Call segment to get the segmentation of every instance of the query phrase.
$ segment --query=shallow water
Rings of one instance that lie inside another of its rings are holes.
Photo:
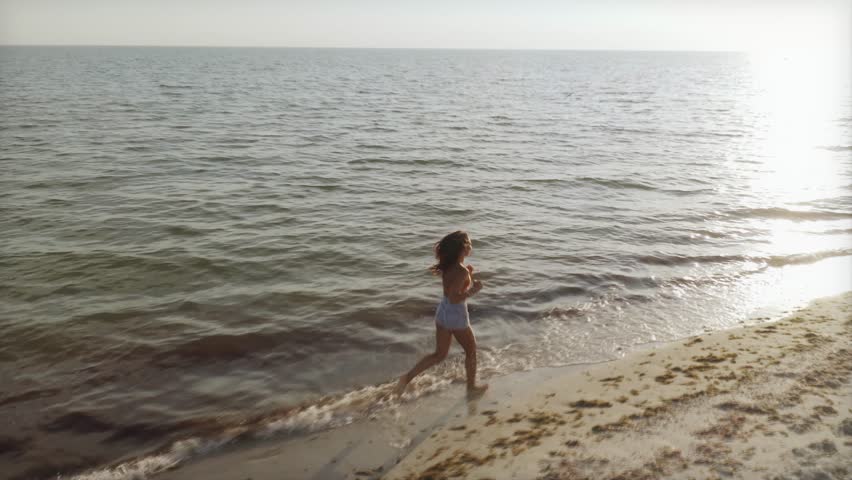
[[[185,437],[212,438],[240,424],[255,432],[296,433],[356,421],[381,406],[381,387],[432,347],[434,307],[440,297],[439,282],[427,273],[431,245],[445,233],[464,227],[474,238],[473,263],[486,287],[470,304],[483,375],[609,359],[639,345],[727,327],[757,316],[771,317],[810,299],[851,289],[852,253],[852,121],[848,69],[820,59],[723,53],[0,47],[0,135],[2,139],[0,190],[0,329],[0,415],[11,419],[0,437],[0,469],[12,478],[49,475],[110,463]],[[429,375],[415,395],[443,388],[464,374],[458,355]]]

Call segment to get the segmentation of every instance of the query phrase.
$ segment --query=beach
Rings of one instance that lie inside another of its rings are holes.
[[[847,294],[830,300],[821,301],[779,322],[696,337],[666,347],[644,352],[542,385],[533,395],[522,400],[503,403],[442,429],[412,452],[385,479],[465,478],[632,479],[659,478],[849,478],[852,467],[852,390],[849,383],[852,372],[852,295]]]
[[[478,347],[478,372],[492,388],[476,408],[497,411],[547,383],[684,338],[779,319],[814,300],[852,291],[852,145],[848,72],[808,56],[746,52],[49,46],[0,46],[3,153],[0,285],[0,479],[95,478],[118,480],[169,473],[202,479],[275,461],[286,478],[344,478],[360,471],[385,476],[411,448],[429,444],[429,435],[470,415],[463,391],[464,356],[455,341],[446,361],[417,377],[399,403],[386,400],[389,385],[435,346],[434,316],[441,297],[441,280],[429,272],[435,242],[459,228],[471,234],[476,279],[486,285],[468,304]],[[579,409],[583,422],[635,413],[645,393],[604,409]],[[685,378],[676,372],[671,384],[652,387],[677,388]],[[610,390],[633,389],[627,376]]]
[[[409,417],[398,421],[400,428],[417,433],[408,445],[390,446],[397,432],[359,427],[298,444],[264,443],[201,460],[157,478],[180,480],[194,478],[225,479],[334,478],[403,480],[457,478],[492,479],[604,479],[711,478],[776,479],[799,478],[842,479],[852,474],[852,347],[852,297],[852,292],[819,300],[781,320],[706,334],[630,353],[618,360],[589,366],[516,374],[512,380],[499,382],[481,399],[462,401],[458,391],[439,408],[428,399],[402,404]]]

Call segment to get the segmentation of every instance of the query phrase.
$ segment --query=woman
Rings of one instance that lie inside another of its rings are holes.
[[[396,390],[396,395],[401,395],[409,383],[420,373],[445,359],[453,336],[461,344],[465,352],[465,364],[468,395],[479,395],[489,388],[487,384],[476,385],[476,340],[470,325],[466,300],[481,290],[482,282],[471,279],[475,267],[463,264],[464,258],[472,254],[472,245],[469,235],[463,231],[457,231],[447,235],[434,245],[434,253],[438,263],[429,268],[434,275],[441,275],[444,295],[438,306],[435,318],[436,332],[436,347],[434,352],[424,357],[408,372],[400,377]]]

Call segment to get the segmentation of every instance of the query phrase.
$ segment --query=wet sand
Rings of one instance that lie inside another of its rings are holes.
[[[404,399],[398,407],[366,421],[303,438],[244,444],[189,463],[179,469],[155,477],[167,479],[375,479],[402,480],[460,478],[483,479],[566,479],[625,480],[671,478],[842,479],[852,475],[852,300],[852,292],[820,300],[778,322],[708,334],[629,354],[616,362],[521,373],[495,380],[486,396],[474,401],[465,400],[461,386],[420,399]]]

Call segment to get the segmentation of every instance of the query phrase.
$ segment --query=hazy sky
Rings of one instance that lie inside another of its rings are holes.
[[[0,44],[168,45],[337,47],[485,48],[691,50],[746,50],[792,47],[849,51],[852,0],[481,0],[21,0],[0,0]]]

